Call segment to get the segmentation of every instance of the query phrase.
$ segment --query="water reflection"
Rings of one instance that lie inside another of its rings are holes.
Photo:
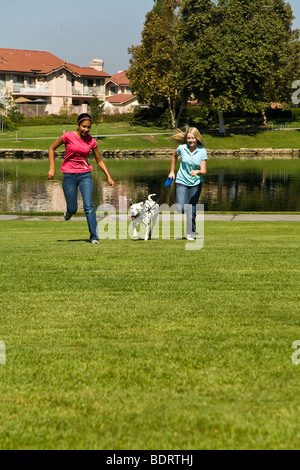
[[[206,211],[300,211],[300,161],[277,160],[264,162],[260,161],[252,162],[247,161],[211,160],[208,164],[208,172],[204,184],[200,202],[204,204]],[[4,212],[21,211],[42,211],[61,212],[65,210],[65,201],[61,185],[62,179],[59,170],[61,163],[57,162],[57,172],[55,181],[48,181],[46,176],[48,169],[47,162],[13,162],[1,161],[0,166],[0,211]],[[115,188],[111,189],[101,171],[97,169],[93,172],[94,184],[94,202],[96,207],[101,204],[110,203],[118,210],[120,197],[125,196],[135,202],[143,200],[151,193],[155,193],[162,203],[170,205],[175,204],[175,184],[166,190],[163,186],[169,170],[169,161],[134,161],[109,161],[107,164],[116,182]],[[79,211],[83,210],[81,195],[78,199]]]
[[[252,169],[252,170],[240,168],[238,171],[234,170],[221,171],[213,170],[206,182],[206,189],[203,194],[202,201],[209,210],[238,211],[270,211],[274,212],[291,211],[300,211],[300,205],[299,201],[300,191],[300,177],[299,169],[295,174],[291,173],[287,170],[276,171]]]

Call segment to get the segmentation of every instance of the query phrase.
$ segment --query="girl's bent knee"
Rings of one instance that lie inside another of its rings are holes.
[[[89,213],[88,214],[95,212],[94,206],[92,205],[87,205],[89,206],[85,206],[84,209],[85,213]]]

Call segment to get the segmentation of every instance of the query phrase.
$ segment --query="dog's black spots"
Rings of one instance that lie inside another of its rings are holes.
[[[148,240],[152,238],[151,237],[152,232],[157,220],[159,209],[158,204],[151,198],[156,194],[150,194],[147,200],[143,202],[135,203],[134,205],[131,201],[130,208],[130,212],[133,228],[133,237],[136,238],[137,236],[137,223],[143,223],[146,227],[146,231],[145,235],[144,240]]]

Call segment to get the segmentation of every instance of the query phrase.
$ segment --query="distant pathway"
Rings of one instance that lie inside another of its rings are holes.
[[[146,136],[167,135],[173,135],[173,133],[171,132],[164,132],[160,133],[160,132],[155,133],[151,132],[153,133],[140,133],[118,134],[96,135],[92,134],[94,138],[117,137],[123,137],[142,136]],[[21,137],[17,136],[17,141],[30,140],[46,140],[51,139],[51,140],[59,138],[57,137],[59,136],[45,137]],[[12,137],[4,138],[1,137],[1,141],[12,141],[16,142],[16,137]]]

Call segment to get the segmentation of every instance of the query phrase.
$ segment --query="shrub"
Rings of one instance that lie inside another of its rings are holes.
[[[43,116],[39,116],[25,117],[22,123],[23,126],[31,126],[52,125],[72,125],[76,124],[78,115],[74,114],[70,115],[66,114],[59,114],[61,115],[51,114],[53,115]]]
[[[213,124],[218,122],[217,115],[213,112],[209,110],[206,106],[195,106],[187,105],[180,119],[180,124],[183,125],[195,126],[201,129],[206,128],[213,126]]]
[[[123,113],[121,114],[112,114],[102,115],[101,120],[101,122],[109,123],[120,122],[131,122],[134,113]]]
[[[292,117],[293,119],[298,121],[299,119],[300,121],[300,108],[293,108],[291,109],[292,115]]]
[[[286,119],[286,120],[290,119],[297,120],[295,121],[300,120],[300,108],[293,108],[289,109],[269,109],[266,113],[268,119]]]
[[[161,107],[146,107],[144,108],[136,108],[134,111],[132,118],[132,124],[140,124],[147,125],[150,123],[154,123],[158,125],[161,125],[161,121],[165,119],[164,112],[165,114],[165,109]]]

